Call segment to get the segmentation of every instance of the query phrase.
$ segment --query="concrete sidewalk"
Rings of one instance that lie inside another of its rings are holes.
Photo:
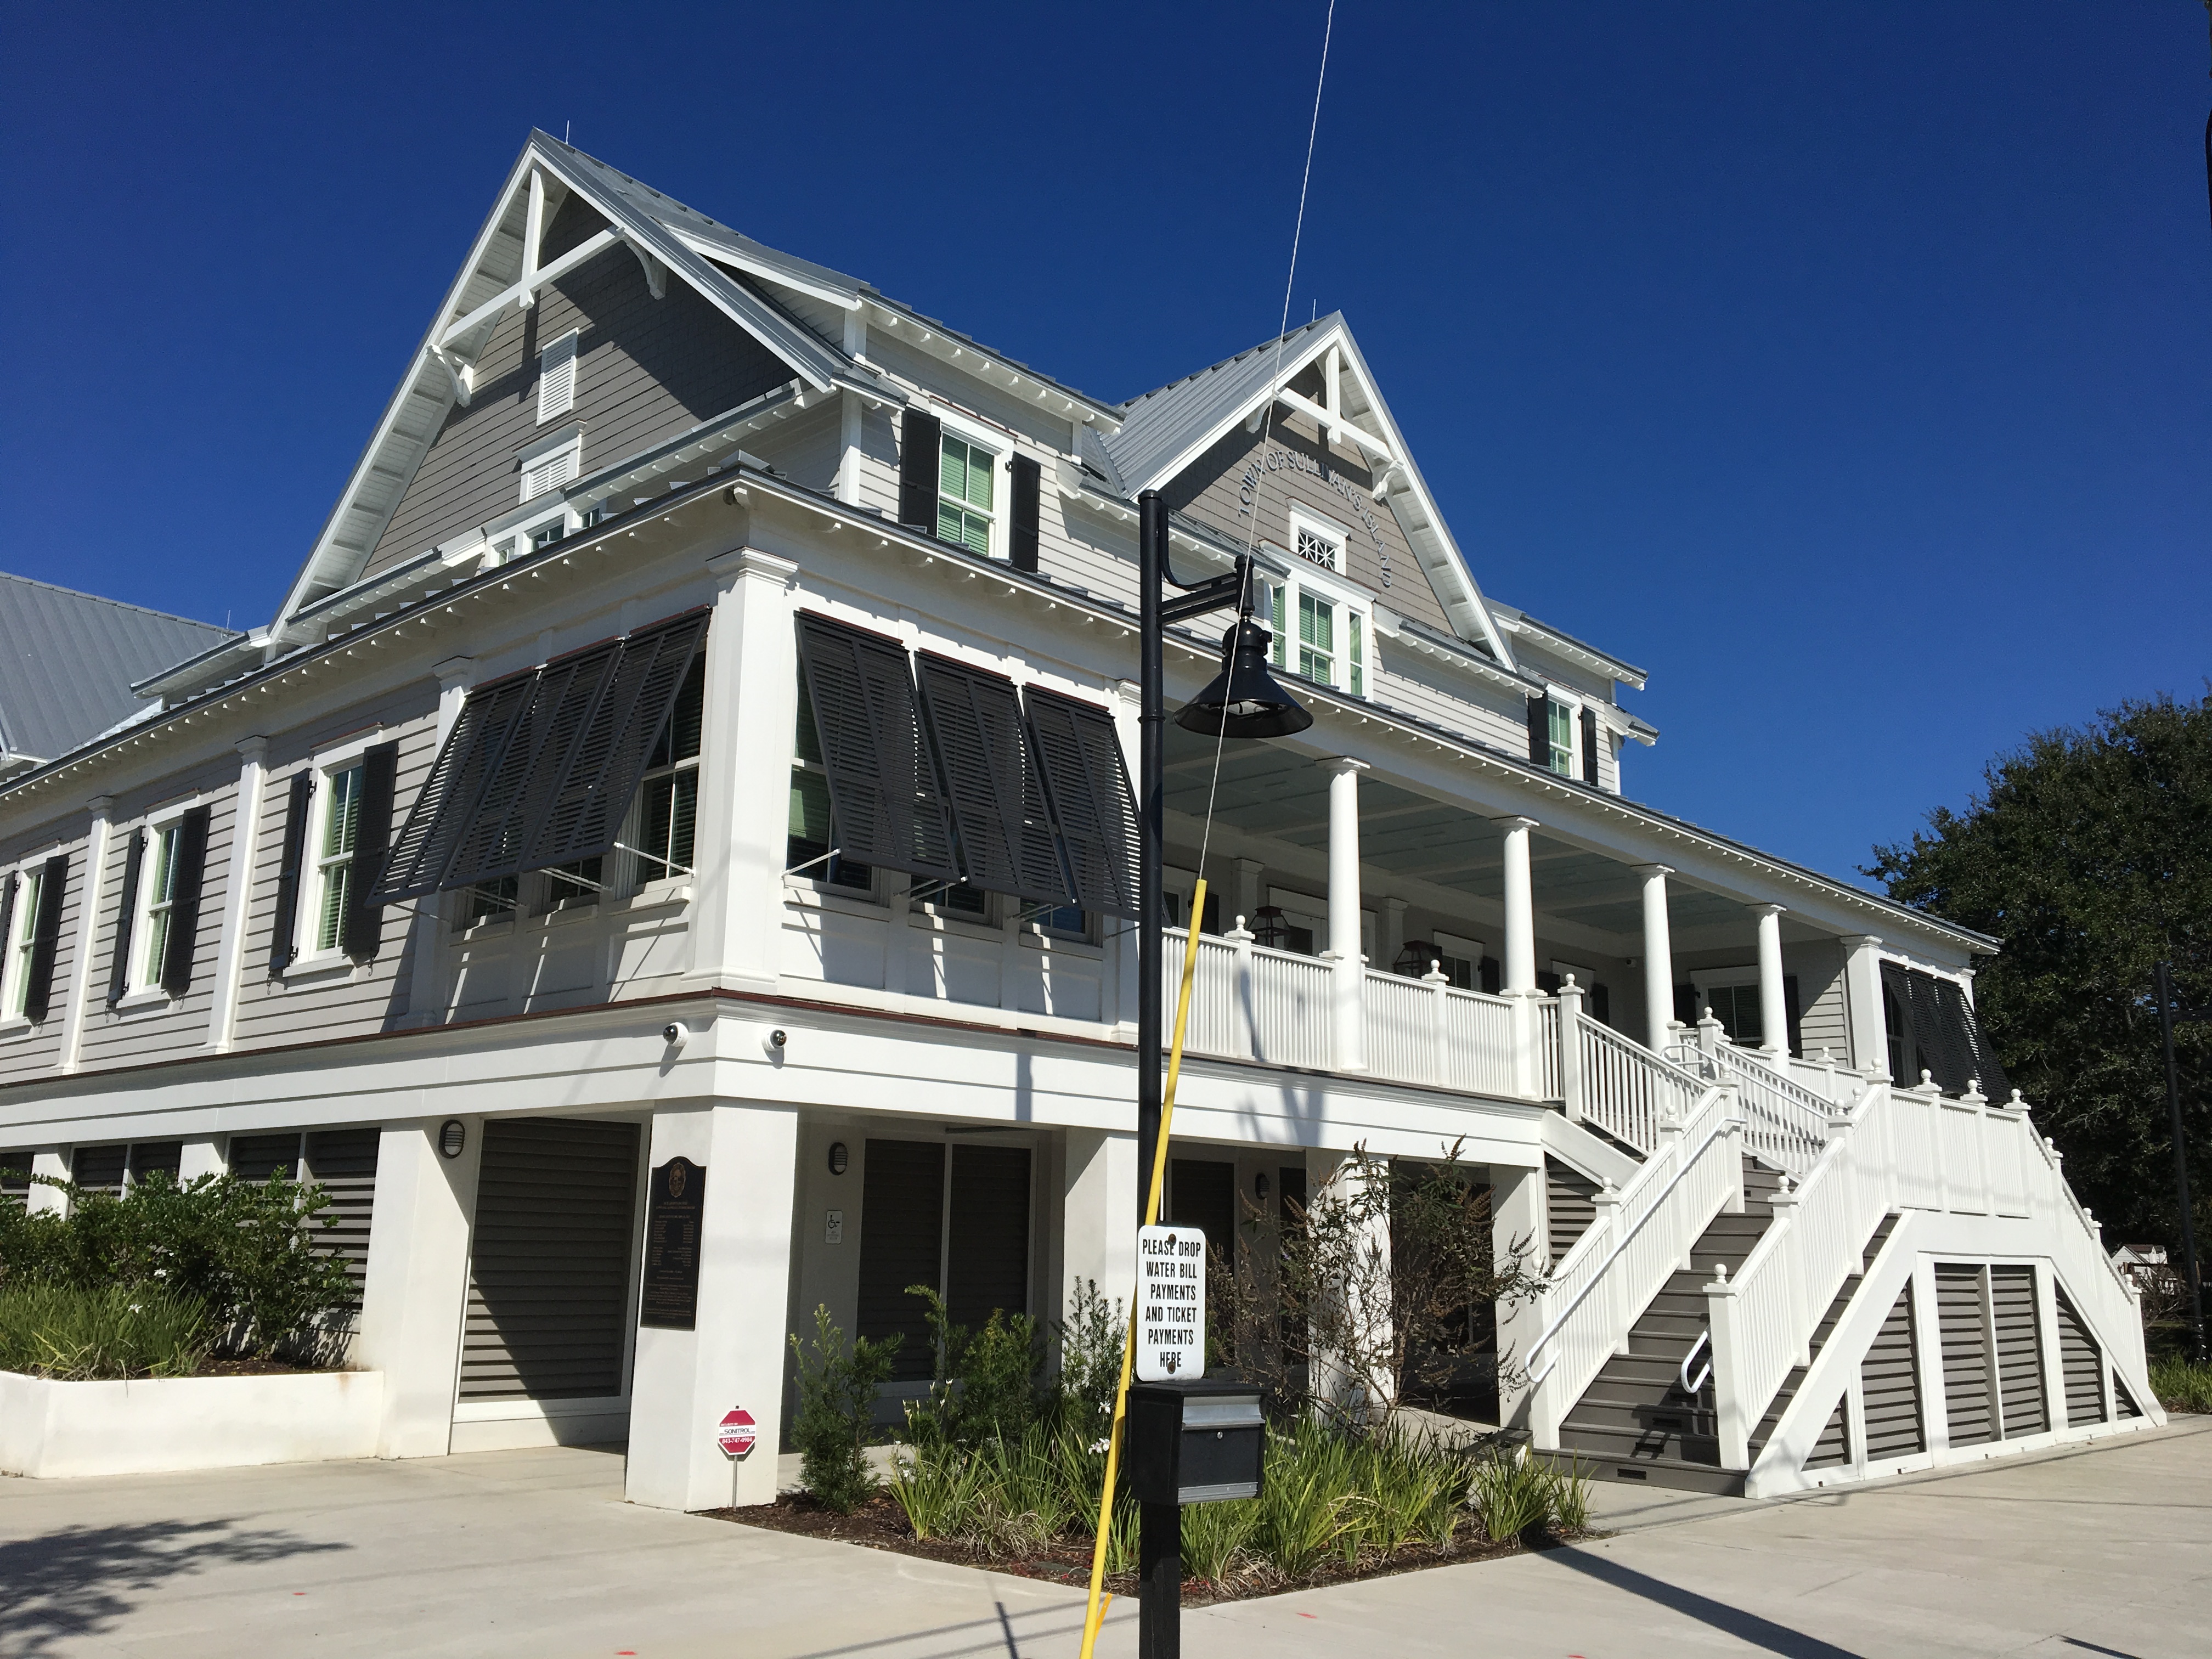
[[[631,1506],[621,1502],[618,1455],[552,1449],[392,1463],[344,1463],[83,1481],[0,1480],[0,1654],[15,1659],[159,1654],[167,1659],[294,1654],[750,1659],[1066,1659],[1075,1652],[1082,1597],[1017,1578]],[[1653,1493],[1614,1522],[1643,1528],[1571,1549],[1230,1605],[1186,1614],[1183,1639],[1192,1659],[1389,1654],[1644,1659],[1648,1656],[2039,1655],[2071,1659],[2195,1659],[2212,1648],[2212,1419],[2182,1419],[2172,1427],[2089,1450],[2014,1460],[1856,1492],[1673,1510]],[[1117,1602],[1101,1653],[1123,1659],[1133,1652],[1133,1608]]]

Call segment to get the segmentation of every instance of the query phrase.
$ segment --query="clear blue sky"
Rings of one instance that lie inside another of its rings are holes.
[[[1403,8],[1346,0],[1339,8],[1293,315],[1345,309],[1485,589],[1650,669],[1637,708],[1663,736],[1629,757],[1632,794],[1839,875],[1974,786],[1983,761],[2023,734],[2160,688],[2193,696],[2212,668],[2211,253],[2203,166],[2208,23],[2197,0],[1875,5],[1496,3]],[[265,621],[306,550],[533,123],[768,242],[847,270],[1094,393],[1124,398],[1273,335],[1279,313],[1324,4],[1152,7],[578,6],[12,8],[0,81],[0,133],[14,189],[0,267],[3,568],[218,622]]]

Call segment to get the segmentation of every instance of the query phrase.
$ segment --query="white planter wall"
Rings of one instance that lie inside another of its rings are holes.
[[[339,1371],[286,1375],[64,1382],[0,1371],[0,1474],[45,1477],[144,1473],[370,1456],[376,1453],[385,1380],[379,1371]]]

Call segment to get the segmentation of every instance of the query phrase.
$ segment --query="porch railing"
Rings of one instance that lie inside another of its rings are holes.
[[[1718,1021],[1700,1022],[1698,1042],[1683,1042],[1670,1048],[1670,1056],[1679,1064],[1713,1082],[1729,1081],[1739,1088],[1745,1120],[1745,1148],[1775,1167],[1800,1176],[1811,1168],[1826,1143],[1826,1124],[1833,1106],[1803,1084],[1721,1037]]]
[[[1658,1124],[1669,1116],[1686,1121],[1712,1082],[1671,1062],[1598,1022],[1577,1012],[1579,1060],[1578,1094],[1567,1099],[1568,1115],[1585,1119],[1616,1139],[1646,1155],[1658,1145]]]

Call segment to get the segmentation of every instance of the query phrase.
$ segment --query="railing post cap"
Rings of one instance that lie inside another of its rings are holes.
[[[1241,914],[1235,918],[1235,927],[1223,936],[1224,939],[1232,944],[1248,944],[1253,941],[1255,936],[1246,927],[1246,918]]]

